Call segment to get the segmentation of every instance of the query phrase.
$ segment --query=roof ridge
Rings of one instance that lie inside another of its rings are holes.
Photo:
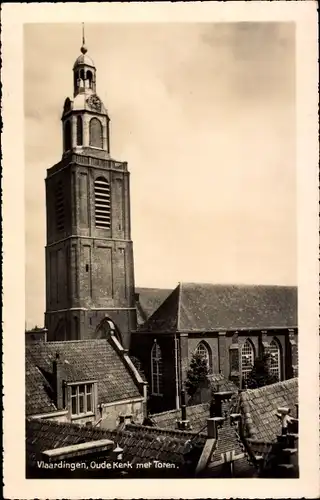
[[[66,344],[68,345],[72,343],[79,343],[98,342],[103,342],[107,340],[106,338],[95,338],[93,339],[87,339],[73,340],[55,341],[39,342],[41,341],[37,342],[43,344],[57,345]]]
[[[298,285],[294,285],[272,284],[267,284],[259,283],[261,284],[253,283],[238,283],[208,282],[200,282],[187,281],[183,282],[178,283],[185,286],[210,286],[233,287],[241,287],[258,288],[256,287],[265,288],[285,288],[298,289]]]
[[[138,429],[148,431],[154,433],[159,433],[164,435],[189,436],[197,436],[200,434],[199,433],[192,431],[183,430],[175,429],[168,429],[159,427],[149,426],[142,425],[142,424],[131,423],[127,425],[126,426],[125,430],[128,431],[131,429]]]
[[[275,387],[291,385],[299,380],[298,379],[297,377],[294,377],[289,379],[280,381],[260,387],[252,389],[248,389],[240,394],[245,394],[247,393],[252,394],[254,391],[267,392],[271,390]]]
[[[169,410],[158,413],[152,414],[150,415],[152,418],[160,416],[165,415],[176,413],[181,413],[181,409],[171,409],[173,410]],[[210,406],[210,403],[199,403],[197,404],[191,405],[186,407],[187,409],[187,411],[193,408],[200,407]]]

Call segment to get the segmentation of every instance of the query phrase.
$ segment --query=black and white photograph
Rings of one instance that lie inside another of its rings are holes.
[[[144,480],[191,479],[194,489],[204,479],[261,479],[284,481],[301,479],[301,408],[299,388],[302,376],[300,338],[309,334],[300,324],[299,201],[297,101],[297,24],[289,20],[215,20],[111,22],[107,18],[51,20],[49,13],[45,22],[26,22],[22,27],[23,54],[24,192],[25,291],[24,331],[19,333],[24,353],[24,471],[26,480],[78,481],[92,479]]]

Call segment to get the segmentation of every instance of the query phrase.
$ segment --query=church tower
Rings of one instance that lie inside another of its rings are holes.
[[[95,338],[102,322],[107,318],[112,320],[121,332],[124,347],[129,348],[130,331],[136,328],[136,313],[134,299],[134,282],[133,251],[130,226],[130,193],[127,163],[116,161],[110,155],[110,121],[107,110],[96,92],[96,66],[88,55],[83,36],[81,52],[73,67],[73,97],[65,99],[62,116],[63,153],[61,161],[47,170],[46,186],[47,233],[46,256],[46,303],[45,324],[48,331],[48,340],[66,340]]]

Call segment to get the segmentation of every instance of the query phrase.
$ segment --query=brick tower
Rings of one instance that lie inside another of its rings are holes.
[[[110,155],[110,121],[106,108],[96,93],[96,69],[92,59],[88,56],[83,37],[81,52],[73,67],[73,98],[65,100],[62,116],[63,152],[61,161],[47,170],[46,186],[47,233],[46,256],[46,303],[45,324],[48,331],[48,340],[65,340],[93,338],[97,335],[98,327],[105,318],[110,318],[120,330],[124,347],[129,348],[130,331],[136,327],[136,313],[134,301],[134,283],[133,248],[131,239],[130,218],[129,174],[126,163],[115,161]]]

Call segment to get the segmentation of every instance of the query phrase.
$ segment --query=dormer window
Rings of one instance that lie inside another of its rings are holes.
[[[96,391],[94,382],[85,382],[87,383],[70,384],[69,388],[70,402],[70,407],[71,417],[75,418],[78,417],[85,416],[89,414],[94,414],[96,405],[95,399],[95,395]]]

